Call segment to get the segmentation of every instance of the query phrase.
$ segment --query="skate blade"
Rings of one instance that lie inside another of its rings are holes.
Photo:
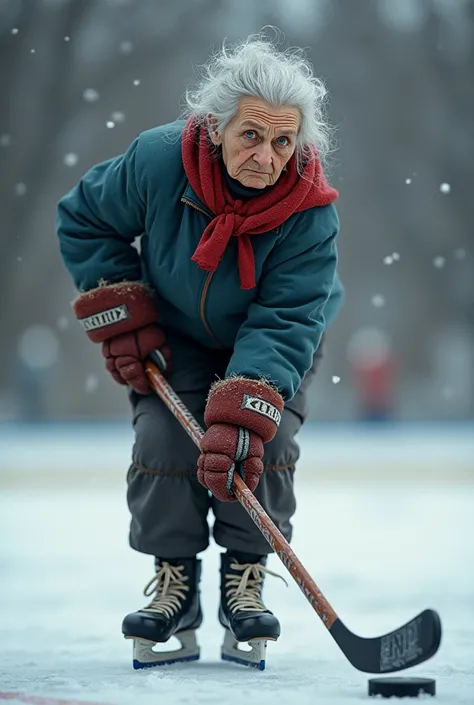
[[[265,670],[267,641],[277,641],[273,639],[252,639],[247,642],[250,647],[250,650],[239,649],[239,642],[233,636],[229,630],[225,631],[224,643],[221,650],[221,656],[222,660],[235,663],[246,666],[255,668],[262,671]]]
[[[137,670],[142,669],[169,665],[177,663],[194,661],[200,659],[200,649],[197,643],[196,635],[194,630],[180,632],[174,635],[180,642],[181,648],[173,650],[158,652],[152,650],[156,642],[134,637],[125,637],[128,639],[133,639],[133,668]]]

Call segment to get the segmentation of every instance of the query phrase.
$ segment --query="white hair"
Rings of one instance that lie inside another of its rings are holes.
[[[328,93],[322,80],[314,76],[313,68],[302,49],[280,50],[275,43],[258,34],[229,47],[225,41],[221,49],[215,53],[203,67],[203,77],[194,89],[188,88],[184,96],[186,104],[183,117],[195,116],[200,123],[208,127],[208,115],[215,117],[215,128],[221,134],[238,112],[239,100],[247,95],[261,98],[273,106],[292,106],[300,109],[301,123],[296,145],[296,159],[299,173],[315,148],[323,164],[332,148],[332,129],[325,118],[325,101]]]

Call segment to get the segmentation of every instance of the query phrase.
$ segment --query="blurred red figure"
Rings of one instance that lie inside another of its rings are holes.
[[[391,343],[387,335],[382,331],[376,328],[362,328],[355,333],[349,344],[348,357],[354,385],[357,392],[357,403],[359,419],[363,421],[376,422],[393,420],[395,413],[395,399],[396,361]]]

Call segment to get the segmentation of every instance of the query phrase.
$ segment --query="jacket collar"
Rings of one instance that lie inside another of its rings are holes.
[[[191,186],[189,182],[188,182],[184,192],[181,199],[182,201],[186,201],[191,203],[198,209],[205,213],[211,220],[215,217],[212,213],[202,201],[200,200]],[[276,234],[280,234],[282,227],[281,225],[269,231]]]

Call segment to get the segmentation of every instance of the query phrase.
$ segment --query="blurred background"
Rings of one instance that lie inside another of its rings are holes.
[[[10,421],[129,419],[128,401],[121,388],[108,378],[98,348],[88,341],[70,311],[75,291],[61,260],[55,231],[56,203],[93,164],[124,151],[139,131],[176,119],[182,108],[182,93],[196,78],[196,68],[224,39],[240,39],[270,23],[283,31],[285,45],[305,47],[318,75],[326,81],[331,97],[328,115],[337,129],[337,147],[330,166],[330,180],[340,191],[340,272],[346,288],[346,303],[328,337],[328,352],[311,395],[311,418],[316,421],[465,421],[474,418],[474,199],[472,195],[474,144],[474,0],[175,0],[0,0],[0,284],[1,288],[0,419]]]

